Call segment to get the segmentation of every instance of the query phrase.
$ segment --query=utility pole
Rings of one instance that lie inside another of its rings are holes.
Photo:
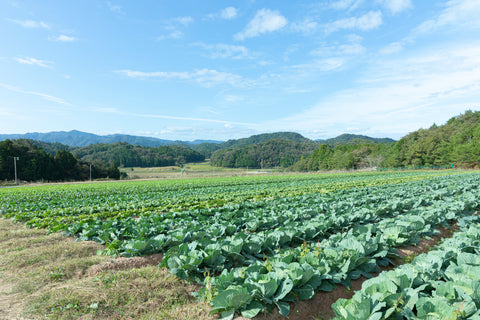
[[[90,162],[90,181],[92,181],[92,165]]]
[[[15,184],[18,185],[17,172],[17,170],[16,161],[19,160],[19,157],[13,157],[14,159],[14,163],[15,179]]]

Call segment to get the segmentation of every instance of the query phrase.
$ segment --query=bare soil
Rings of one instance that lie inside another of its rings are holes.
[[[95,265],[91,266],[88,270],[86,270],[85,274],[90,276],[94,276],[104,272],[108,270],[124,270],[128,269],[145,267],[147,266],[158,265],[161,261],[164,255],[160,253],[147,256],[139,257],[133,257],[129,258],[121,257],[105,262]]]

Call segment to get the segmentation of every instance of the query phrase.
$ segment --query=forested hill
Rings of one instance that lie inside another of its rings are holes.
[[[251,136],[247,138],[238,139],[234,140],[229,140],[219,145],[221,149],[228,148],[235,148],[242,147],[254,144],[262,143],[267,141],[276,139],[277,140],[285,140],[303,143],[315,143],[311,140],[297,133],[291,132],[277,132],[275,133],[268,133],[256,135]]]
[[[221,149],[214,152],[211,157],[211,165],[216,166],[229,167],[272,168],[277,166],[284,167],[289,167],[299,160],[303,156],[310,154],[318,145],[312,141],[300,142],[282,139],[273,139],[260,143],[255,143],[240,147],[236,147]]]
[[[396,143],[387,164],[394,166],[445,165],[452,164],[471,167],[476,166],[480,166],[480,112],[476,111],[467,111],[463,114],[452,118],[445,124],[438,127],[435,123],[428,129],[420,129],[405,136]]]
[[[338,145],[351,144],[362,144],[371,142],[376,143],[392,143],[397,142],[393,139],[389,138],[375,138],[363,135],[349,134],[343,134],[336,137],[323,140],[317,140],[318,142],[326,144],[334,147]]]
[[[435,123],[428,129],[420,129],[407,135],[395,143],[379,144],[367,143],[338,145],[334,147],[324,144],[317,149],[309,156],[302,159],[295,164],[293,168],[300,171],[342,169],[356,169],[364,167],[387,167],[391,168],[424,166],[429,167],[447,167],[451,165],[465,167],[480,167],[480,111],[467,111],[463,114],[452,118],[445,124],[438,127]]]
[[[152,147],[145,147],[136,145],[132,145],[125,142],[117,142],[112,144],[96,144],[74,149],[72,153],[84,161],[98,160],[105,161],[115,161],[116,165],[127,167],[147,167],[170,166],[176,165],[179,162],[197,162],[202,161],[206,158],[201,154],[191,149],[176,145]]]

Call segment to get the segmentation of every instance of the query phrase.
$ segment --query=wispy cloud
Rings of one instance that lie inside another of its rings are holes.
[[[22,20],[8,19],[8,20],[17,24],[25,28],[37,28],[50,29],[50,26],[46,23],[41,21],[27,20]]]
[[[434,122],[440,123],[472,106],[477,106],[480,99],[480,44],[459,46],[457,49],[447,46],[412,54],[410,58],[388,58],[378,62],[365,69],[363,76],[354,88],[337,91],[324,98],[317,104],[308,110],[299,114],[274,121],[258,124],[266,128],[289,130],[298,130],[297,123],[302,123],[302,130],[310,131],[321,126],[333,135],[342,133],[353,127],[361,128],[361,134],[386,135],[398,138],[413,130],[430,125]]]
[[[480,1],[476,0],[451,0],[446,3],[445,8],[436,18],[426,21],[419,26],[415,31],[416,34],[428,33],[439,29],[443,27],[448,27],[454,30],[465,26],[469,28],[480,28]]]
[[[250,86],[250,81],[240,76],[235,74],[208,69],[202,69],[191,72],[165,72],[161,71],[153,72],[147,72],[128,70],[122,70],[114,71],[128,77],[144,79],[151,78],[162,78],[169,79],[188,80],[193,81],[204,87],[211,87],[219,85],[230,85],[236,87],[245,87]]]
[[[325,29],[327,33],[331,33],[343,29],[358,29],[362,31],[368,31],[375,28],[379,27],[382,23],[382,15],[381,11],[371,11],[359,17],[354,17],[338,20],[333,22],[326,25]]]
[[[218,18],[228,20],[234,19],[238,14],[238,10],[234,7],[230,6],[221,10],[220,12],[209,14],[207,17],[210,19],[216,19]]]
[[[181,16],[183,17],[179,17],[168,20],[166,26],[164,26],[165,33],[155,38],[157,40],[175,39],[179,39],[183,37],[184,33],[181,29],[186,27],[194,22],[193,18],[189,16]]]
[[[339,45],[331,46],[324,46],[311,51],[310,54],[318,56],[336,56],[355,55],[359,55],[365,53],[366,49],[364,46],[359,43],[348,43]]]
[[[348,9],[350,11],[354,10],[360,6],[364,1],[365,0],[338,0],[331,3],[330,7],[337,10],[344,10]]]
[[[381,49],[380,48],[380,53],[383,54],[391,54],[399,52],[403,50],[404,46],[405,45],[401,42],[393,42],[386,46]]]
[[[222,58],[229,58],[236,59],[251,58],[251,54],[250,54],[248,49],[244,46],[235,45],[221,44],[207,44],[200,42],[192,44],[200,47],[210,52],[209,53],[208,56],[213,59]]]
[[[411,0],[377,0],[377,1],[393,14],[396,14],[407,10],[413,8],[413,4],[412,4]]]
[[[251,123],[247,123],[231,121],[215,119],[204,118],[188,117],[176,116],[157,114],[153,114],[135,113],[122,111],[115,108],[98,108],[94,110],[98,112],[117,114],[121,115],[137,117],[146,118],[162,119],[173,120],[189,121],[200,122],[205,122],[225,124],[248,125],[252,125]]]
[[[172,19],[173,22],[178,23],[184,26],[187,26],[193,23],[194,21],[194,19],[192,17],[188,16],[181,16],[183,17],[179,17]]]
[[[346,59],[342,57],[329,57],[327,58],[323,58],[314,60],[314,61],[303,64],[300,64],[293,66],[293,69],[305,73],[305,72],[309,73],[321,71],[319,72],[327,72],[340,69],[345,65]]]
[[[23,64],[33,65],[42,67],[47,68],[52,68],[53,62],[29,57],[19,58],[21,57],[12,58],[17,62]]]
[[[235,40],[243,40],[261,35],[262,34],[273,32],[278,30],[284,27],[288,23],[287,19],[283,16],[277,11],[273,11],[268,9],[262,9],[258,10],[255,16],[247,25],[244,30],[234,35]]]
[[[418,38],[432,34],[445,31],[447,32],[458,31],[459,29],[472,31],[470,30],[480,29],[480,21],[478,18],[480,15],[480,2],[473,0],[450,0],[445,5],[443,10],[434,17],[420,24],[410,32],[410,34],[405,37],[386,46],[379,51],[382,54],[390,54],[400,52],[410,45],[415,44]]]
[[[228,103],[234,103],[239,102],[244,100],[244,98],[240,96],[236,95],[228,94],[223,96],[223,100]]]
[[[49,40],[53,41],[62,42],[73,42],[77,40],[78,39],[72,36],[69,36],[62,34],[58,36],[55,36],[49,37]]]
[[[237,15],[237,9],[234,7],[228,7],[224,9],[220,12],[220,17],[224,19],[232,19],[236,17]]]
[[[178,30],[174,30],[166,34],[158,36],[154,39],[159,40],[174,39],[178,39],[182,38],[184,34],[182,31]]]
[[[304,21],[291,23],[290,26],[291,30],[295,32],[299,32],[301,33],[308,34],[314,31],[319,27],[319,23],[316,22],[309,19],[305,19]]]
[[[9,85],[2,83],[0,83],[0,87],[4,88],[11,91],[23,94],[32,95],[40,97],[43,99],[63,105],[71,106],[72,105],[64,100],[65,99],[60,98],[50,95],[33,91],[24,90],[20,88]]]
[[[107,1],[107,5],[110,11],[116,14],[120,15],[124,15],[125,13],[122,7],[122,6],[115,4],[110,1]]]

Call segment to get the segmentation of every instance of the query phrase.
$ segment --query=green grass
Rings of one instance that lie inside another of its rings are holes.
[[[126,173],[129,179],[171,179],[184,177],[213,177],[236,176],[241,176],[253,174],[262,171],[257,169],[236,168],[214,167],[211,166],[209,161],[203,161],[205,162],[193,163],[187,163],[184,167],[184,172],[182,176],[180,167],[175,166],[143,168],[139,167],[127,168],[120,168],[120,171]],[[282,172],[282,169],[265,169],[264,172],[269,174]]]

